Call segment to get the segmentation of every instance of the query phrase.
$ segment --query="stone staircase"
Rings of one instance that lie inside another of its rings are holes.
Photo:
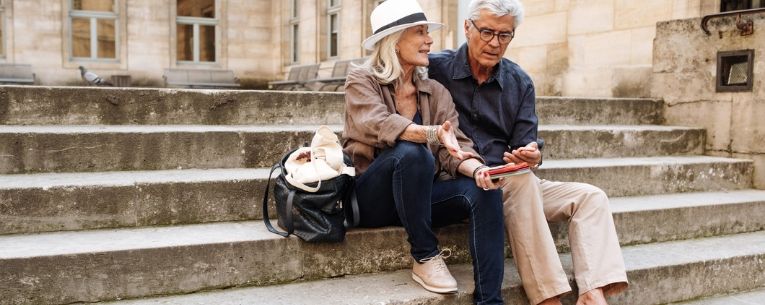
[[[326,123],[339,132],[342,128],[343,94],[335,93],[29,87],[0,86],[0,279],[0,304],[62,304],[116,301],[117,305],[134,304],[470,304],[473,286],[464,224],[438,229],[441,244],[454,250],[448,264],[461,285],[459,294],[446,296],[426,292],[409,278],[410,262],[405,232],[398,227],[352,230],[343,244],[309,244],[271,234],[262,225],[261,203],[268,167],[289,149],[309,140],[317,125]],[[538,98],[541,136],[546,139],[545,162],[536,174],[554,180],[590,182],[604,189],[612,199],[612,208],[631,283],[629,291],[612,299],[612,304],[662,304],[765,287],[765,191],[752,189],[752,161],[704,156],[704,129],[663,125],[663,102],[645,99]],[[507,304],[526,304],[514,264],[507,259],[504,293]],[[570,269],[565,225],[552,225],[564,263]]]

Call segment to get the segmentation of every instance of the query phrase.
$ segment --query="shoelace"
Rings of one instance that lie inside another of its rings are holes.
[[[436,261],[436,264],[435,269],[438,271],[442,271],[446,269],[447,269],[447,267],[444,260],[445,259],[451,256],[452,252],[449,248],[444,248],[446,249],[441,250],[438,254],[432,257],[427,258],[420,260],[420,263],[426,263],[426,262],[434,260],[440,257],[441,259]]]

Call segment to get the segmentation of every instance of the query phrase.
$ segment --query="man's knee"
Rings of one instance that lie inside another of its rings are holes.
[[[588,184],[582,184],[582,199],[580,203],[580,209],[586,209],[596,211],[608,211],[610,214],[609,204],[609,200],[607,194],[601,189],[595,186]]]
[[[527,174],[512,176],[504,178],[501,189],[502,191],[502,199],[505,209],[515,209],[520,205],[527,207],[531,205],[537,205],[541,208],[542,204],[541,199],[542,190],[539,184],[539,179],[532,173]]]
[[[503,183],[502,188],[504,192],[518,192],[531,189],[535,190],[539,190],[539,181],[537,177],[532,173],[518,175],[505,177],[502,182]]]

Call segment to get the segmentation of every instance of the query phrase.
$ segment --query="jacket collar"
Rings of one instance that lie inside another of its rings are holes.
[[[415,86],[419,92],[424,93],[428,93],[426,94],[432,95],[433,90],[432,83],[428,81],[420,79],[419,77],[415,76],[414,75],[414,80]]]
[[[423,80],[416,76],[413,77],[414,81],[415,87],[418,92],[418,94],[421,93],[425,93],[429,95],[432,95],[433,90],[433,86],[431,81]],[[381,85],[381,87],[386,87],[389,92],[389,94],[393,95],[394,88],[393,84],[388,84],[386,85]]]

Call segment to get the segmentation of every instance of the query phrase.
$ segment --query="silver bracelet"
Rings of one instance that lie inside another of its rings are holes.
[[[434,126],[427,126],[425,127],[425,131],[427,142],[428,144],[435,145],[440,145],[441,143],[440,139],[438,137],[438,130],[439,126],[438,126],[432,125]]]

